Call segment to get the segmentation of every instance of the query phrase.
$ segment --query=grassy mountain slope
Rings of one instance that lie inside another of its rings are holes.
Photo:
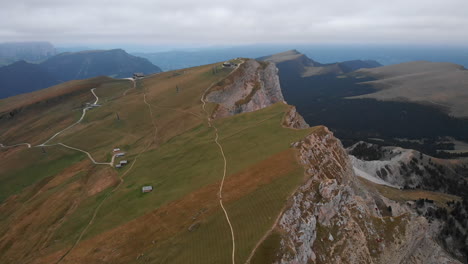
[[[396,204],[370,198],[383,199],[376,193],[369,194],[356,180],[345,152],[340,143],[325,127],[291,128],[291,124],[296,124],[294,108],[281,101],[266,105],[260,94],[272,93],[273,86],[256,88],[255,81],[266,83],[277,81],[275,68],[260,62],[241,60],[239,68],[224,68],[216,64],[157,74],[138,81],[101,78],[72,82],[37,92],[19,107],[15,104],[21,97],[12,97],[1,102],[6,117],[0,127],[6,131],[0,139],[1,144],[31,143],[31,149],[24,145],[0,148],[0,157],[5,165],[0,168],[0,186],[15,186],[14,190],[2,190],[0,209],[0,263],[246,263],[270,263],[275,260],[307,256],[301,263],[312,260],[311,249],[319,258],[330,257],[335,252],[339,259],[352,258],[355,250],[368,260],[383,260],[388,252],[376,247],[374,241],[379,232],[389,232],[389,247],[405,247],[404,228],[416,218]],[[237,113],[215,118],[222,107],[212,102],[203,102],[220,91],[237,92],[249,112]],[[359,251],[353,246],[338,246],[336,251],[327,250],[334,244],[327,240],[330,234],[340,240],[354,236],[353,230],[360,230]],[[110,165],[114,147],[119,147],[127,154],[114,161],[128,160],[129,164],[120,170]],[[95,101],[94,92],[101,106],[88,109],[82,121],[71,127],[86,104]],[[387,203],[395,207],[395,217],[384,212]],[[347,224],[343,219],[349,219],[351,224],[341,233],[335,224]],[[147,185],[153,186],[153,192],[142,193],[141,188]],[[306,237],[309,232],[316,234],[317,242]],[[66,127],[70,128],[50,140],[52,135]],[[419,224],[425,228],[429,224],[418,218]],[[36,145],[47,140],[48,144],[42,148]],[[309,250],[297,250],[303,245],[309,246]],[[29,133],[20,133],[30,125]],[[260,109],[251,104],[263,103]],[[420,247],[430,253],[432,248]]]
[[[41,173],[17,180],[18,188],[2,203],[2,212],[0,253],[2,262],[10,262],[12,258],[27,263],[47,263],[58,260],[73,245],[84,230],[82,239],[62,263],[84,262],[93,263],[104,257],[119,263],[133,262],[143,252],[144,257],[153,260],[169,259],[174,263],[220,263],[230,259],[230,236],[225,217],[219,207],[217,195],[223,169],[223,160],[214,141],[213,128],[207,125],[207,116],[202,109],[200,100],[206,89],[229,74],[230,69],[219,69],[215,75],[211,65],[176,72],[162,73],[138,82],[135,89],[130,81],[107,80],[99,84],[93,83],[102,106],[91,110],[82,122],[54,139],[51,144],[60,142],[89,151],[96,160],[108,162],[113,147],[118,146],[127,152],[126,158],[132,164],[121,170],[91,164],[85,155],[58,146],[46,147],[46,155],[38,148],[19,147],[2,150],[1,155],[11,165],[3,168],[2,181],[11,184],[10,176],[22,170],[25,175],[32,164],[38,164],[35,170]],[[282,127],[282,119],[290,106],[279,103],[267,108],[214,121],[219,133],[219,142],[223,145],[227,161],[227,176],[223,193],[226,209],[230,212],[238,246],[236,257],[241,261],[246,259],[257,242],[273,223],[285,201],[303,177],[303,168],[296,162],[294,150],[289,148],[290,143],[302,138],[315,129],[298,130]],[[79,90],[73,81],[68,84],[71,90],[78,89],[76,96],[63,96],[56,111],[41,109],[40,104],[51,99],[24,106],[42,114],[38,120],[21,110],[14,117],[19,128],[31,122],[50,127],[48,135],[64,127],[50,121],[69,116],[70,121],[77,118],[72,109],[92,99],[89,85]],[[2,143],[32,140],[36,143],[44,141],[44,137],[12,133],[1,138]],[[147,194],[141,194],[141,186],[151,184],[156,190]],[[49,213],[51,204],[56,204],[57,210]],[[95,213],[92,225],[85,229]],[[214,104],[209,103],[208,108],[214,110]],[[184,247],[183,255],[176,250]],[[144,97],[151,106],[144,104]]]

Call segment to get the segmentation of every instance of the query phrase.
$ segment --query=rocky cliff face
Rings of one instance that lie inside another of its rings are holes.
[[[276,258],[275,263],[430,263],[457,263],[433,240],[440,228],[437,221],[430,223],[424,218],[413,213],[412,209],[382,196],[375,190],[371,190],[357,179],[353,169],[353,164],[341,143],[326,127],[318,127],[315,131],[301,141],[292,144],[298,151],[298,160],[304,166],[306,179],[289,200],[273,231],[281,236],[278,249],[274,254]],[[238,113],[254,111],[283,100],[276,69],[273,64],[248,60],[224,81],[214,86],[206,97],[207,101],[219,104],[213,116],[217,118],[233,115]],[[308,125],[296,111],[295,107],[291,107],[284,117],[283,126],[295,129],[307,129]]]
[[[291,107],[291,108],[286,114],[283,121],[283,125],[286,127],[297,129],[304,129],[309,127],[309,126],[305,121],[301,115],[297,112],[295,107]]]
[[[381,196],[376,192],[369,190],[362,186],[355,176],[349,159],[339,140],[325,127],[321,127],[314,133],[292,145],[298,149],[300,161],[305,168],[307,179],[297,190],[290,200],[289,205],[280,218],[276,228],[282,236],[276,263],[456,263],[432,240],[438,228],[437,223],[429,224],[425,218],[413,215],[408,208]]]
[[[261,109],[275,103],[284,101],[281,91],[277,69],[273,63],[264,62],[260,62],[253,60],[247,60],[230,76],[213,87],[206,97],[207,101],[220,104],[213,116],[216,118],[224,117],[244,112],[249,112]]]
[[[433,240],[440,228],[437,221],[430,223],[423,217],[417,216],[409,207],[383,197],[377,191],[363,185],[356,177],[350,157],[337,138],[325,127],[318,127],[315,131],[301,141],[291,144],[298,150],[299,160],[305,169],[306,179],[289,200],[286,207],[273,230],[281,236],[279,250],[275,251],[276,263],[423,263],[457,263]],[[211,92],[206,96],[208,101],[220,104],[214,114],[215,118],[233,115],[238,113],[254,111],[283,100],[275,67],[270,63],[261,63],[249,59],[240,68],[224,81],[213,87]],[[307,124],[292,106],[283,118],[283,126],[295,129],[308,128]]]

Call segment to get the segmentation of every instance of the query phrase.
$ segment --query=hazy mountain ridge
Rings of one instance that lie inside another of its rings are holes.
[[[309,77],[319,75],[333,74],[338,75],[348,73],[363,68],[373,68],[378,67],[382,65],[376,61],[370,60],[362,61],[364,60],[356,60],[332,63],[324,64],[315,61],[302,54],[296,50],[291,50],[285,52],[259,58],[261,60],[273,62],[277,64],[281,63],[284,67],[288,67],[300,73],[302,77]]]
[[[159,66],[164,70],[172,70],[186,68],[205,64],[218,62],[238,57],[257,58],[278,53],[295,48],[307,56],[323,63],[330,63],[360,59],[364,61],[371,59],[377,61],[383,65],[397,64],[406,62],[424,60],[429,60],[437,62],[450,62],[463,65],[468,68],[468,55],[466,47],[451,47],[453,48],[419,45],[421,46],[395,45],[324,45],[302,44],[294,44],[272,45],[258,44],[230,47],[211,47],[195,49],[184,49],[168,51],[154,52],[147,51],[143,52],[131,52],[132,54],[149,59],[153,63]]]
[[[48,71],[52,72],[63,81],[78,79],[84,79],[101,75],[109,76],[118,78],[127,77],[131,77],[133,73],[140,72],[147,74],[161,72],[160,68],[152,64],[146,59],[130,55],[121,49],[114,49],[116,50],[92,51],[84,51],[72,53],[65,53],[59,54],[40,64]]]
[[[59,83],[58,79],[52,74],[39,65],[30,63],[23,61],[19,61],[12,64],[0,68],[0,98],[10,97],[18,94],[27,93],[54,85]]]
[[[0,87],[0,98],[4,98],[10,96],[34,91],[52,86],[66,81],[84,79],[100,76],[109,76],[117,78],[130,77],[137,72],[148,74],[161,72],[160,68],[152,64],[146,59],[133,56],[128,54],[124,50],[118,49],[116,50],[92,51],[85,51],[74,53],[64,53],[54,56],[39,64],[33,64],[25,62],[19,62],[9,65],[0,68],[0,83],[4,84]]]

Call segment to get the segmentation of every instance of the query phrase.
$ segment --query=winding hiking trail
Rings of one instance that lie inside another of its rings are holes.
[[[223,175],[220,186],[218,194],[219,199],[219,203],[223,211],[230,228],[231,233],[232,247],[232,264],[235,264],[235,241],[234,230],[232,225],[228,214],[226,209],[225,208],[223,203],[222,194],[227,168],[227,162],[222,145],[219,143],[218,139],[219,137],[218,130],[214,124],[213,124],[209,114],[205,106],[206,106],[205,97],[208,91],[210,90],[211,86],[206,89],[201,98],[202,106],[203,111],[206,113],[209,127],[213,128],[215,132],[215,137],[214,142],[216,143],[220,150],[221,154],[222,155],[224,164]]]
[[[208,126],[214,129],[215,133],[215,137],[214,140],[215,144],[219,147],[223,160],[224,165],[223,172],[223,176],[220,185],[218,195],[219,199],[219,203],[223,211],[227,221],[230,228],[232,245],[232,252],[231,256],[232,260],[232,264],[235,264],[235,254],[236,250],[235,237],[233,226],[230,219],[227,211],[224,206],[223,201],[222,193],[227,172],[227,160],[225,156],[224,150],[222,146],[219,142],[219,135],[217,127],[213,123],[210,114],[206,109],[206,103],[205,98],[208,93],[215,83],[213,83],[205,90],[201,97],[202,107],[203,110],[206,114],[207,118]],[[229,77],[232,74],[239,69],[239,67],[244,63],[243,59],[234,70],[228,74],[225,78]]]
[[[120,181],[118,185],[112,189],[97,206],[93,213],[93,215],[88,223],[82,231],[72,247],[67,250],[58,260],[55,264],[61,263],[73,250],[80,242],[86,233],[89,228],[93,223],[102,206],[108,198],[112,196],[120,187],[124,182],[124,178],[133,168],[141,154],[145,152],[149,147],[156,143],[156,140],[158,132],[158,128],[154,120],[154,116],[151,108],[151,104],[148,103],[146,99],[146,93],[143,89],[143,101],[148,107],[152,121],[154,129],[154,134],[153,138],[150,143],[145,146],[145,148],[140,151],[134,159],[130,166],[120,177]],[[134,87],[136,87],[136,82],[132,79]],[[115,154],[112,161],[113,162]]]
[[[132,78],[125,78],[123,79],[132,81],[133,85],[133,87],[130,87],[124,91],[123,96],[125,96],[128,92],[130,89],[135,88],[136,88],[136,83],[134,79]]]
[[[84,118],[88,110],[94,108],[91,106],[87,106],[82,110],[82,114],[80,118],[80,119],[71,125],[60,131],[55,134],[43,143],[39,145],[36,145],[39,147],[48,146],[47,143],[52,140],[56,137],[64,132],[69,129],[75,126],[81,122]],[[91,91],[92,95],[93,94],[96,99],[93,105],[95,105],[98,103],[99,99],[97,95],[96,95],[94,91],[97,88],[92,88]]]
[[[81,118],[80,116],[79,120],[67,127],[56,133],[51,137],[41,144],[33,146],[29,143],[21,143],[9,146],[7,146],[0,144],[0,148],[10,148],[18,146],[25,145],[29,148],[36,147],[46,147],[57,146],[59,145],[64,147],[70,149],[81,152],[87,155],[91,161],[96,165],[108,165],[112,167],[114,166],[115,154],[112,157],[110,162],[98,162],[94,159],[90,153],[84,150],[77,148],[69,146],[63,143],[47,144],[49,142],[64,132],[70,129],[80,123],[84,118],[88,110],[89,110],[96,106],[99,101],[99,97],[96,95],[95,90],[97,88],[91,88],[91,92],[95,98],[95,101],[91,104],[83,108]],[[133,83],[133,87],[135,87],[135,83],[132,78]]]

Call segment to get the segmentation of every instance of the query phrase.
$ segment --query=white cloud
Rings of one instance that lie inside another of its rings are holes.
[[[302,0],[275,1],[271,0],[239,0],[235,1],[193,0],[135,0],[131,1],[115,0],[84,0],[80,1],[62,0],[18,0],[16,1],[4,1],[0,10],[0,41],[47,40],[57,43],[130,43],[152,44],[165,43],[196,43],[219,44],[274,42],[370,43],[389,42],[468,44],[468,17],[465,12],[468,8],[468,0],[355,0],[351,1],[333,0],[318,1]]]

